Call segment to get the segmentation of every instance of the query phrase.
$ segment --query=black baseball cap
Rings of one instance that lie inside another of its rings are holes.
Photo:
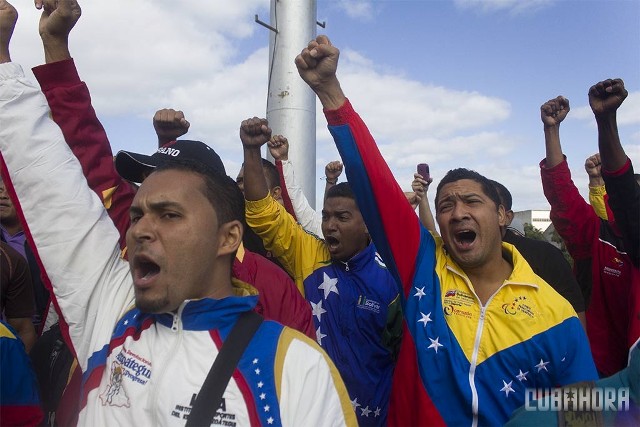
[[[115,158],[115,166],[116,170],[121,177],[126,180],[137,183],[141,183],[147,175],[160,165],[174,161],[181,161],[186,160],[201,163],[213,171],[226,176],[226,172],[224,166],[219,156],[212,148],[200,141],[184,140],[178,140],[167,143],[162,146],[151,156],[125,151],[118,152]]]

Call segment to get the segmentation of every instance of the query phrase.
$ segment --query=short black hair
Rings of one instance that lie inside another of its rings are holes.
[[[266,159],[262,158],[262,165],[263,169],[267,182],[268,186],[270,190],[278,186],[281,186],[280,175],[275,165]]]
[[[480,184],[483,191],[495,204],[497,209],[501,203],[500,198],[496,188],[488,178],[475,171],[464,168],[457,168],[448,171],[438,185],[435,199],[436,211],[437,213],[437,206],[441,190],[444,185],[461,180],[466,179],[478,182]]]
[[[489,180],[493,184],[497,191],[502,205],[504,206],[505,210],[512,210],[512,196],[508,189],[502,184],[494,180]]]
[[[325,199],[336,197],[343,197],[350,198],[355,200],[355,196],[348,182],[342,182],[331,187],[327,192]]]
[[[235,181],[228,176],[218,171],[214,170],[199,162],[191,160],[177,160],[164,163],[155,168],[154,172],[165,170],[179,170],[193,172],[203,177],[205,184],[205,195],[215,210],[219,226],[235,220],[240,221],[245,228],[245,201],[243,195]]]

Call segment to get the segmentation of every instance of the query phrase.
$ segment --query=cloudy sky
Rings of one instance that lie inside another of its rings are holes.
[[[640,4],[635,0],[317,0],[318,21],[326,21],[326,29],[319,28],[341,51],[339,74],[343,89],[375,136],[400,185],[408,191],[416,163],[429,162],[436,183],[452,167],[469,167],[506,184],[514,195],[514,210],[549,208],[541,189],[538,162],[545,156],[539,106],[547,100],[561,94],[570,99],[572,111],[561,127],[561,137],[576,183],[586,195],[587,179],[583,167],[585,158],[597,151],[596,127],[587,100],[588,87],[602,79],[622,77],[630,94],[618,114],[621,138],[630,158],[640,166]],[[83,80],[89,85],[95,107],[109,135],[114,152],[123,149],[152,153],[156,145],[151,119],[156,109],[170,107],[183,110],[192,125],[187,137],[207,142],[223,156],[229,175],[236,176],[243,152],[237,136],[240,122],[249,116],[265,116],[268,66],[268,31],[253,21],[255,13],[268,22],[270,0],[213,1],[127,0],[91,1],[80,1],[84,14],[71,35],[71,50]],[[14,2],[21,15],[12,43],[12,58],[27,68],[43,63],[43,55],[37,28],[39,14],[30,1]],[[323,176],[324,165],[338,156],[318,106],[317,143],[317,178]]]

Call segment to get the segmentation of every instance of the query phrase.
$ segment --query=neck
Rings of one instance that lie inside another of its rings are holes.
[[[212,286],[211,291],[207,293],[206,297],[216,299],[220,299],[235,295],[234,288],[231,277],[231,269],[217,268],[217,272],[214,275],[214,279],[212,282]],[[225,262],[229,260],[225,260]]]
[[[513,267],[501,255],[490,262],[478,267],[473,267],[464,269],[478,297],[484,306],[494,293],[501,287],[504,282],[511,274]]]

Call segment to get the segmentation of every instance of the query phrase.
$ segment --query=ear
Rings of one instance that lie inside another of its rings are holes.
[[[505,211],[505,213],[506,217],[505,226],[509,226],[512,222],[514,218],[514,213],[512,210],[509,210]]]
[[[218,251],[218,257],[220,257],[235,253],[242,242],[243,232],[243,227],[240,221],[234,220],[220,226],[218,233],[219,238]]]
[[[498,208],[498,215],[499,223],[500,227],[505,227],[508,225],[507,222],[507,215],[503,205],[499,205]]]
[[[282,190],[280,186],[275,186],[270,190],[273,198],[277,200],[281,200],[282,198]]]

